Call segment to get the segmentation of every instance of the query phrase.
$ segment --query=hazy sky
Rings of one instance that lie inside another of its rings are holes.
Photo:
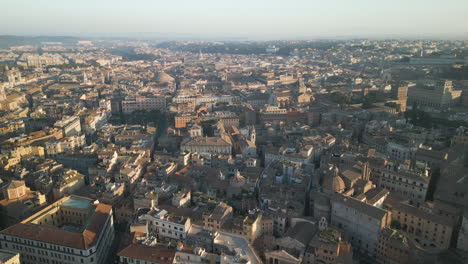
[[[218,37],[247,37],[252,39],[269,38],[273,39],[286,38],[341,37],[409,36],[416,37],[468,37],[468,0],[289,0],[112,0],[2,0],[0,12],[0,34],[37,35],[41,34],[60,35],[64,34],[85,36],[92,35],[121,36],[138,33],[160,33],[176,36]]]

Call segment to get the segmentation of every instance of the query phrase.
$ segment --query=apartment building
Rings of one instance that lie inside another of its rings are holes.
[[[210,230],[221,230],[222,227],[226,221],[232,217],[233,213],[233,208],[230,206],[224,203],[219,203],[210,214],[204,214],[203,216],[204,224],[204,228]]]
[[[132,111],[142,110],[149,111],[154,110],[165,111],[166,107],[166,98],[164,97],[150,97],[138,96],[136,97],[128,97],[124,100],[122,102],[122,109],[123,113],[128,114],[134,112]]]
[[[404,199],[408,199],[411,203],[418,204],[423,203],[425,200],[430,180],[429,172],[427,168],[410,168],[409,161],[405,163],[399,164],[395,162],[388,162],[382,172],[379,183],[380,187],[385,188],[390,191],[392,195],[396,195]]]
[[[181,217],[173,215],[169,213],[165,210],[154,209],[145,214],[140,216],[139,220],[147,223],[148,229],[150,234],[155,235],[159,239],[171,241],[172,240],[178,241],[181,240],[185,240],[188,232],[191,226],[191,219],[187,217]]]

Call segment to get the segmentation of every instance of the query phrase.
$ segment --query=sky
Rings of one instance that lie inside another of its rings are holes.
[[[468,38],[468,0],[287,0],[99,0],[2,0],[0,11],[0,34],[21,35],[62,35],[85,36],[118,36],[208,38],[287,39],[338,38],[370,37],[451,38]]]

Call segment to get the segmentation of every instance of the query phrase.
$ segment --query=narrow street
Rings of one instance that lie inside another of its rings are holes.
[[[154,153],[159,145],[158,142],[159,137],[165,133],[166,133],[168,126],[168,118],[166,113],[163,113],[160,121],[157,125],[157,128],[154,137],[154,144],[150,154],[151,161],[155,160],[154,159]]]

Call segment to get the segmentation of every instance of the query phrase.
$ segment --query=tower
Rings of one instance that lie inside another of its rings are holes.
[[[251,130],[250,133],[250,141],[254,144],[256,144],[256,130],[254,126],[253,126],[249,129]]]
[[[304,82],[304,79],[303,78],[299,78],[299,93],[302,94],[306,93],[307,91],[307,87]]]
[[[83,72],[83,83],[87,83],[88,82],[88,78],[86,72]]]
[[[5,89],[3,85],[1,85],[0,88],[0,101],[2,101],[6,100],[6,94]]]
[[[408,95],[408,86],[402,86],[398,88],[397,93],[397,99],[398,103],[400,106],[400,111],[402,112],[406,112],[407,99]]]
[[[420,43],[420,57],[424,57],[425,53],[424,48],[422,41]]]

